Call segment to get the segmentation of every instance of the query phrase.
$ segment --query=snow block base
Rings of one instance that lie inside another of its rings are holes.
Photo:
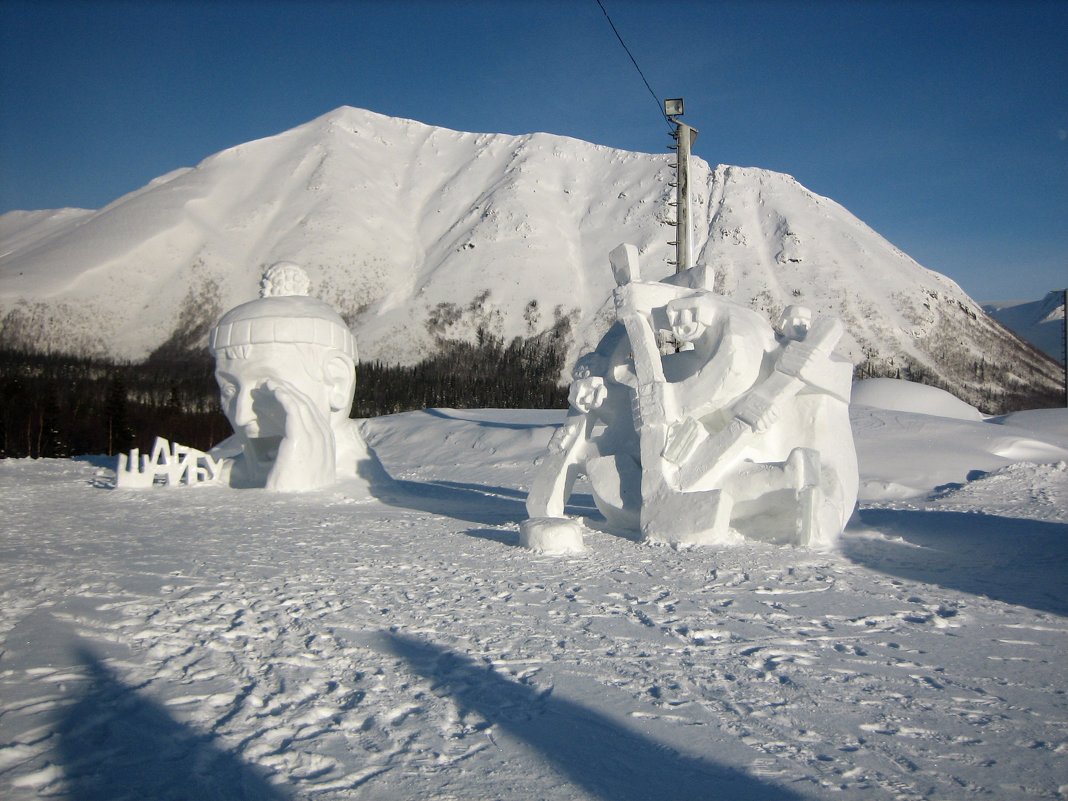
[[[720,490],[687,493],[664,493],[642,509],[642,531],[645,541],[680,546],[709,545],[733,545],[739,542],[740,536],[730,528],[731,512],[733,504],[731,496]]]
[[[537,552],[549,554],[579,553],[585,551],[581,525],[576,521],[565,518],[547,517],[538,517],[525,520],[521,523],[519,541],[521,546]]]

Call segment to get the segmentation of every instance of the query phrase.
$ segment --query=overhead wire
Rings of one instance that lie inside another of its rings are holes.
[[[661,100],[654,91],[630,50],[627,46],[611,18],[607,10],[601,0],[596,0],[617,39],[630,59],[656,104],[658,113],[668,124],[670,130],[674,130],[670,124],[670,120],[664,111]]]

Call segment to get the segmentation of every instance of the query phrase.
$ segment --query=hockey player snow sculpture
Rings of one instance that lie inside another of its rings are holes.
[[[657,283],[640,280],[636,247],[623,244],[609,255],[617,284],[614,296],[617,320],[594,350],[578,359],[573,375],[568,418],[551,442],[527,499],[528,513],[544,532],[554,519],[565,530],[564,507],[579,474],[588,476],[596,503],[612,528],[638,529],[645,540],[682,545],[724,545],[745,538],[820,547],[832,544],[844,527],[857,500],[858,470],[848,413],[852,366],[832,353],[844,330],[837,318],[814,317],[804,306],[787,307],[774,329],[763,316],[711,292],[706,268],[700,265]]]
[[[378,475],[379,467],[349,415],[355,388],[356,342],[342,318],[326,303],[307,296],[308,277],[298,265],[282,261],[265,271],[259,299],[237,306],[224,315],[210,334],[209,348],[214,356],[222,409],[235,433],[206,455],[176,446],[175,453],[188,453],[192,461],[205,463],[200,470],[187,470],[179,474],[188,484],[222,480],[236,487],[261,487],[283,491],[303,491],[326,487],[341,481],[365,490],[371,476]],[[155,452],[162,451],[158,440],[152,456],[120,456],[117,483],[118,487],[151,486],[154,476],[163,473],[173,484],[175,471]]]

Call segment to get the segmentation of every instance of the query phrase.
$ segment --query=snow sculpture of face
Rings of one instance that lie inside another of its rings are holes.
[[[683,298],[671,302],[667,305],[666,312],[672,332],[676,340],[680,342],[691,342],[699,338],[707,325],[701,320],[701,311],[696,303],[691,298]]]
[[[249,480],[273,489],[304,490],[334,482],[339,435],[347,421],[355,386],[355,341],[341,317],[324,302],[302,295],[274,294],[238,306],[225,314],[211,333],[210,350],[214,354],[222,408],[243,447]],[[282,292],[299,290],[308,286],[306,277],[298,266],[282,263],[266,273],[263,290]]]
[[[219,385],[222,410],[235,432],[252,442],[260,440],[280,440],[286,433],[286,412],[277,395],[280,390],[307,399],[309,414],[318,412],[327,420],[351,401],[349,383],[345,379],[352,371],[344,359],[330,356],[327,350],[318,346],[283,343],[263,343],[222,349],[216,353],[216,379]]]

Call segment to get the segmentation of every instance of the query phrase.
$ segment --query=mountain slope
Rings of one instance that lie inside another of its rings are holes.
[[[1065,306],[1065,292],[1057,290],[1049,293],[1041,300],[1019,303],[997,304],[984,304],[984,309],[1001,324],[1035,346],[1052,358],[1063,363],[1064,356]]]
[[[860,375],[902,377],[939,386],[988,411],[1024,404],[1031,388],[1042,388],[1032,401],[1057,402],[1060,369],[1036,349],[1009,333],[947,277],[922,267],[835,202],[812,193],[788,176],[774,172],[719,166],[709,176],[708,234],[700,259],[717,266],[717,290],[773,315],[787,303],[803,303],[817,311],[838,314],[846,324],[849,342],[841,348],[860,368]]]
[[[284,258],[306,266],[319,295],[338,307],[357,334],[363,358],[410,364],[435,349],[435,337],[471,337],[479,327],[507,338],[536,334],[567,318],[576,342],[595,340],[606,323],[602,307],[613,286],[606,253],[624,240],[638,245],[645,273],[655,278],[669,273],[671,157],[624,152],[550,134],[516,136],[463,133],[343,107],[297,128],[218,153],[194,168],[169,174],[95,212],[11,213],[0,220],[0,343],[13,347],[141,358],[155,351],[196,347],[222,310],[255,296],[262,267]],[[993,411],[1024,403],[1023,395],[1055,387],[1055,367],[992,322],[953,282],[918,265],[834,202],[814,195],[788,176],[757,169],[716,167],[697,160],[694,167],[698,256],[717,268],[717,286],[727,295],[773,314],[790,302],[842,315],[849,332],[841,348],[864,372],[921,378],[949,387],[966,400]]]

